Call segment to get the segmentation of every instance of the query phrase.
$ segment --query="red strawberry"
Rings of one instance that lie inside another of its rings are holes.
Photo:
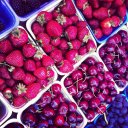
[[[80,49],[78,51],[79,55],[85,55],[87,52],[87,47],[85,46],[84,46],[80,47]]]
[[[78,51],[76,50],[71,50],[67,52],[66,55],[66,59],[72,63],[75,64],[78,60]]]
[[[35,75],[34,77],[32,74],[28,73],[26,73],[26,75],[23,81],[25,81],[23,82],[27,85],[31,84],[36,81]]]
[[[76,3],[77,8],[79,9],[83,9],[85,5],[86,6],[88,4],[88,0],[77,0]]]
[[[57,50],[53,50],[50,55],[50,56],[54,61],[55,62],[59,62],[63,59],[61,50],[55,49]]]
[[[4,79],[0,78],[0,86],[5,83]]]
[[[102,30],[99,28],[97,28],[94,30],[94,34],[97,39],[100,39],[103,35]]]
[[[0,63],[4,62],[5,60],[5,55],[0,53]]]
[[[60,9],[61,9],[62,13],[65,15],[70,16],[75,15],[76,11],[74,6],[72,2],[72,0],[64,0],[64,2]]]
[[[116,10],[115,8],[111,8],[108,10],[109,16],[109,17],[113,16],[114,14],[115,16]]]
[[[94,52],[96,50],[96,46],[93,40],[89,39],[87,43],[87,47],[86,45],[88,52]]]
[[[26,98],[22,97],[15,97],[13,100],[13,106],[16,107],[20,107],[24,106],[27,102]]]
[[[0,91],[2,91],[6,88],[6,84],[4,84],[0,86]]]
[[[47,53],[53,52],[51,51],[54,50],[54,46],[50,44],[46,45],[43,47],[43,50]]]
[[[12,50],[13,49],[11,44],[9,40],[7,39],[0,41],[0,53],[6,53],[4,54],[11,52]]]
[[[53,46],[57,46],[61,43],[60,38],[55,38],[57,39],[53,39],[51,42],[51,43]]]
[[[70,48],[70,49],[74,49],[77,50],[81,47],[82,43],[78,40],[77,39],[75,40],[70,41],[72,42],[68,42],[68,44]]]
[[[7,79],[6,81],[6,85],[8,85],[10,87],[14,86],[16,82],[15,80],[11,78],[12,79]]]
[[[117,6],[121,6],[123,4],[125,0],[114,0],[114,5]]]
[[[58,10],[53,10],[52,13],[54,19],[58,18],[57,17],[60,13]]]
[[[41,85],[38,83],[34,83],[27,86],[26,96],[28,99],[32,99],[36,97],[40,90],[41,89]]]
[[[46,26],[46,30],[48,34],[52,37],[56,38],[61,36],[62,34],[62,26],[56,21],[52,20],[48,22]]]
[[[23,50],[23,55],[28,58],[31,57],[33,57],[35,54],[37,50],[36,49],[32,44],[25,44],[23,47],[22,52]],[[28,51],[29,51],[29,52],[28,53]]]
[[[41,11],[37,16],[36,19],[37,23],[38,21],[42,26],[49,21],[52,20],[52,13],[50,12],[45,11]]]
[[[72,20],[68,17],[64,16],[63,14],[59,14],[56,19],[58,23],[62,25],[64,27],[68,27],[66,26],[72,25]]]
[[[43,80],[42,79],[38,79],[38,83],[40,84],[42,88],[45,88],[48,84],[48,80],[47,79]]]
[[[47,72],[46,68],[42,67],[38,68],[34,71],[34,74],[37,78],[42,79],[46,79],[47,77]]]
[[[12,51],[9,55],[7,55],[6,59],[5,59],[7,63],[13,66],[20,67],[24,66],[23,65],[23,56],[21,52],[22,51],[16,50]]]
[[[12,76],[14,80],[24,80],[25,76],[25,73],[23,69],[21,68],[15,68],[12,73]]]
[[[91,4],[93,8],[99,8],[99,0],[93,0],[89,1]]]
[[[108,18],[109,14],[108,16],[108,9],[104,7],[100,7],[100,8],[93,11],[93,15],[96,19],[100,20],[104,20],[104,19]]]
[[[100,24],[102,28],[110,28],[112,26],[111,23],[111,18],[107,18],[100,23]]]
[[[52,58],[46,55],[43,55],[42,61],[42,65],[46,67],[53,66],[54,64],[54,62]]]
[[[122,18],[125,17],[127,9],[126,8],[125,4],[123,4],[123,5],[119,7],[117,11],[118,15]]]
[[[50,78],[54,77],[54,71],[52,69],[48,69],[50,70],[47,70],[47,77]]]
[[[10,79],[11,77],[7,68],[8,67],[0,67],[0,77],[4,78],[5,79]]]
[[[78,16],[76,15],[72,16],[69,18],[72,20],[72,24],[76,24],[79,20]]]
[[[38,35],[40,33],[44,32],[44,28],[37,22],[34,22],[32,25],[32,33],[33,31],[34,35]]]
[[[84,21],[78,21],[77,26],[77,28],[85,28],[87,25],[88,24]]]
[[[121,21],[119,17],[117,16],[112,16],[111,19],[111,25],[114,27],[118,27],[120,25]]]
[[[41,45],[43,48],[46,44],[47,46],[50,42],[50,37],[45,33],[39,33],[37,36],[37,40]]]
[[[63,60],[61,65],[59,67],[60,72],[67,73],[68,73],[72,71],[74,69],[72,64],[67,60]]]
[[[91,19],[92,17],[92,6],[88,5],[86,5],[83,9],[83,15],[86,17],[84,18]]]
[[[67,50],[69,48],[68,43],[66,39],[61,39],[61,44],[60,42],[59,48],[62,50]]]
[[[94,29],[98,28],[99,26],[99,21],[96,19],[92,19],[88,21],[89,25]]]
[[[31,72],[32,70],[32,72],[35,71],[36,67],[36,65],[34,61],[35,60],[30,59],[28,60],[26,60],[24,64],[24,67],[26,70]]]
[[[42,64],[40,60],[38,61],[36,61],[36,68],[38,68],[42,66]]]
[[[72,40],[76,39],[77,33],[77,27],[73,26],[69,26],[65,31],[65,35],[66,35],[69,41]]]
[[[16,28],[16,30],[15,28],[9,36],[10,39],[15,47],[20,47],[27,43],[28,41],[28,35],[26,31],[24,29],[20,28]]]
[[[84,28],[79,28],[78,31],[78,35],[77,35],[79,40],[82,42],[87,42],[87,41],[89,37],[89,29],[88,31],[87,27],[82,27]]]
[[[25,96],[27,88],[25,87],[27,86],[21,83],[20,83],[14,87],[12,91],[13,95],[17,96],[15,97],[21,96]]]
[[[111,28],[113,27],[108,27],[110,28],[102,28],[102,30],[103,34],[108,36],[109,35],[110,35],[113,29]]]

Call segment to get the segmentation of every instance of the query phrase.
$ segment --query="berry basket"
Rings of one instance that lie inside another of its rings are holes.
[[[11,7],[11,11],[12,9],[15,14],[16,14],[20,21],[25,21],[31,17],[33,15],[37,13],[41,10],[43,10],[41,9],[47,5],[52,3],[53,0],[45,0],[43,4],[37,8],[32,10],[33,11],[27,12],[29,13],[23,16],[19,16],[12,7],[9,2],[12,0],[4,0],[9,7],[10,9]],[[28,9],[30,6],[31,5],[28,5]],[[21,11],[23,7],[19,10]],[[16,6],[18,6],[17,4]],[[17,1],[16,0],[16,2],[17,2]],[[48,1],[49,1],[49,2],[48,3]],[[51,3],[50,3],[50,2],[51,2]]]
[[[45,67],[45,68],[47,71],[47,78],[45,80],[47,81],[42,81],[37,77],[30,77],[31,75],[35,75],[33,74],[35,73],[31,74],[29,73],[33,73],[32,72],[27,70],[25,71],[26,68],[24,66],[24,68],[22,67],[25,72],[25,75],[27,72],[27,74],[25,77],[23,80],[18,80],[18,82],[15,82],[17,81],[14,77],[14,76],[8,79],[6,77],[5,81],[9,80],[8,81],[8,82],[12,80],[10,79],[13,79],[15,84],[13,84],[13,88],[11,85],[7,85],[7,87],[3,87],[3,90],[1,86],[1,90],[2,89],[0,93],[3,97],[7,97],[5,99],[7,103],[11,108],[12,111],[17,113],[18,112],[19,112],[22,107],[25,106],[30,103],[32,99],[33,101],[36,96],[35,96],[32,98],[28,98],[23,96],[26,100],[21,106],[14,106],[13,103],[13,97],[15,97],[14,100],[17,97],[19,97],[19,91],[24,90],[24,86],[26,89],[26,85],[31,85],[33,82],[31,81],[32,82],[28,81],[31,79],[32,81],[33,79],[34,78],[34,82],[40,83],[40,88],[37,94],[37,95],[43,91],[43,89],[47,89],[52,82],[56,81],[57,77],[57,73],[56,72],[52,66],[48,67]],[[27,43],[25,44],[32,44],[29,50],[33,49],[32,48],[33,46],[36,50],[36,53],[33,55],[36,57],[43,58],[41,57],[46,55],[45,54],[40,47],[37,46],[27,32],[22,26],[18,26],[15,30],[20,29],[20,33],[22,29],[27,35],[28,37]],[[15,67],[8,63],[4,61],[5,62],[0,64],[6,64],[1,66],[6,67],[7,71],[10,73],[12,73],[11,76],[15,74],[12,72],[14,72],[16,68],[18,68],[17,66]],[[31,58],[32,60],[32,57],[25,58],[25,55],[24,58],[23,63]],[[2,39],[4,40],[8,38],[10,39],[10,35],[7,36]],[[39,68],[42,67],[44,66],[42,64],[41,66],[37,64],[38,65],[34,65]],[[16,49],[11,52],[16,51],[19,49],[20,51],[21,49],[15,47]],[[25,79],[27,78],[27,75],[28,75],[29,76],[27,80],[25,83]],[[28,53],[26,53],[27,55],[31,52],[29,51],[25,51]],[[0,77],[3,79],[4,76],[2,76]],[[34,67],[30,67],[31,70]],[[14,93],[18,91],[18,93],[16,94]],[[37,59],[39,63],[40,60]],[[21,77],[22,79],[22,75],[18,77]],[[21,57],[19,55],[19,57],[17,59]],[[25,92],[26,94],[26,90],[25,88]],[[16,58],[11,59],[12,60]],[[35,62],[37,61],[35,60],[34,60]],[[30,65],[29,63],[28,65]],[[20,96],[22,97],[22,95]],[[22,39],[23,41],[23,38]],[[37,56],[38,55],[40,56]],[[12,70],[9,70],[10,69]],[[22,90],[19,90],[20,89]],[[20,102],[20,99],[19,100]]]
[[[36,40],[36,36],[35,36],[33,31],[32,30],[32,24],[36,21],[36,17],[39,15],[37,14],[33,16],[27,21],[26,25],[27,29],[33,38],[35,40]],[[50,12],[54,10],[55,8],[59,6],[59,4],[64,0],[59,0],[57,1],[56,1],[49,5],[45,6],[42,10],[42,11],[46,11]],[[97,44],[90,31],[89,32],[89,39],[93,41],[95,46],[95,48],[92,48],[88,51],[93,52],[94,52],[97,46]],[[79,58],[78,61],[73,65],[74,68],[78,66],[77,65],[81,62],[79,60],[82,60],[80,59],[84,57],[82,56],[84,56],[90,52],[88,52],[83,55],[79,55],[78,54]],[[59,75],[64,75],[68,73],[70,72],[65,73],[60,71],[57,67],[58,66],[54,66],[55,69]],[[78,10],[76,10],[76,15],[78,16],[79,20],[80,21],[84,21],[84,20],[80,14]],[[86,27],[88,30],[90,29],[86,26]],[[60,50],[63,51],[65,50]],[[87,45],[87,42],[86,43]]]
[[[9,120],[0,127],[3,128],[7,128],[5,127],[10,128],[8,125],[15,123],[16,123],[13,127],[12,125],[11,128],[13,128],[14,128],[18,126],[17,124],[20,124],[20,128],[28,128],[25,126],[20,122],[18,122],[20,121],[14,118],[13,118]]]
[[[72,83],[70,87],[70,85],[66,87],[65,87],[69,93],[71,95],[73,94],[74,89],[68,89],[73,86],[75,87],[73,84],[76,84],[77,88],[76,86],[76,94],[74,92],[74,96],[71,96],[72,98],[73,99],[77,102],[77,104],[81,102],[78,100],[84,98],[82,97],[81,97],[84,92],[82,92],[85,90],[87,91],[89,90],[88,87],[90,85],[87,85],[86,89],[85,89],[82,91],[78,89],[80,89],[80,87],[78,87],[78,82],[81,81],[80,77],[78,81],[78,77],[76,82],[72,81]],[[79,66],[82,66],[80,65],[84,63],[82,62],[85,62],[89,57],[90,59],[90,57],[95,59],[97,63],[98,62],[102,62],[100,58],[98,55],[99,54],[94,53],[90,53],[92,54],[89,54],[83,58],[81,64],[74,69],[73,72],[64,76],[61,81],[63,83],[64,87],[66,83],[71,83],[70,81],[65,81],[67,78],[67,80],[73,77],[70,77],[74,71],[75,72],[78,68],[79,71],[79,69],[85,71]],[[116,92],[117,93],[113,95],[111,100],[113,100],[115,95],[118,94],[119,94],[119,89],[116,84],[113,80],[114,79],[109,80],[112,81],[114,85],[113,88],[114,86],[113,90],[114,88]],[[99,115],[96,111],[96,109],[94,115],[95,115],[92,119],[88,119],[88,122],[93,122],[100,114]],[[102,105],[102,102],[105,107],[109,107],[107,106],[112,102],[108,102],[108,103],[105,101],[106,102],[102,101],[101,102]],[[103,67],[104,73],[108,71],[105,65],[104,64],[103,62],[102,65],[103,63]],[[97,95],[99,92],[95,95],[93,91],[92,90],[92,94],[95,96],[92,98],[97,97],[99,96]],[[78,97],[75,97],[75,95],[79,95]],[[78,105],[81,109],[82,107]],[[89,113],[85,111],[85,114],[87,113]],[[88,117],[85,115],[86,119]],[[102,90],[101,88],[100,93]],[[94,78],[96,77],[97,78],[95,75]],[[84,113],[84,112],[82,109],[83,113]],[[84,81],[86,81],[85,79]],[[75,75],[74,76],[75,78]],[[88,78],[88,75],[87,76]],[[83,80],[83,77],[82,78]]]
[[[27,106],[24,106],[18,114],[17,117],[18,120],[23,123],[23,120],[21,120],[25,118],[23,117],[22,119],[22,117],[24,113],[22,112],[26,112],[28,111],[27,109],[31,107],[33,107],[31,106],[37,103],[39,106],[41,102],[42,105],[42,100],[40,103],[39,99],[40,101],[44,93],[45,94],[46,92],[50,93],[49,92],[53,95],[51,96],[55,96],[55,95],[57,96],[57,95],[62,94],[64,96],[64,100],[63,102],[66,103],[65,101],[67,101],[69,105],[70,102],[77,104],[73,101],[75,100],[72,100],[71,96],[70,96],[63,86],[61,82],[57,81],[53,83],[49,86],[49,88],[43,90],[42,93],[41,93],[36,97],[37,98],[30,102]],[[84,116],[82,112],[76,104],[77,108],[77,110],[76,110],[78,114],[79,114],[81,115],[83,119],[82,123],[79,124],[79,127],[77,124],[76,128],[84,128],[86,126],[87,122],[87,120]],[[54,95],[53,93],[54,93],[52,90],[49,89],[54,85],[56,84],[58,85],[59,84],[61,88],[61,92],[60,92],[56,95],[56,94]],[[44,109],[39,109],[39,111],[42,110],[48,109],[46,108]],[[68,118],[67,115],[65,118],[69,119]],[[50,126],[53,127],[53,126],[54,125]],[[60,103],[62,104],[64,103]],[[47,107],[49,107],[48,105]],[[58,112],[57,114],[59,114]],[[48,120],[47,118],[46,120]]]
[[[123,26],[118,30],[116,34],[112,36],[109,37],[108,40],[112,38],[110,37],[115,37],[113,36],[117,37],[115,35],[119,32],[122,30],[126,31],[128,33],[127,27],[125,25]],[[99,55],[100,49],[104,47],[105,46],[107,41],[106,42],[100,45],[97,50],[97,54],[98,54],[104,64],[104,61],[100,55]],[[128,85],[128,81],[126,80],[125,86],[121,87],[118,87],[119,89],[119,91],[123,91],[126,87]],[[114,74],[115,74],[117,73],[117,71],[114,73],[113,72],[112,70],[113,75]],[[106,67],[110,66],[109,65],[109,64],[106,65],[105,63]],[[127,56],[126,59],[128,58],[127,52],[126,55]],[[126,71],[127,73],[127,69],[126,67]],[[122,72],[121,76],[123,74]],[[115,52],[110,52],[113,53]],[[109,53],[108,55],[110,55]],[[121,54],[120,56],[122,56]],[[116,85],[118,86],[118,84]],[[117,40],[118,40],[118,39],[117,38]],[[127,44],[126,45],[127,47]],[[121,59],[122,59],[122,58],[121,57]],[[114,58],[114,60],[115,60],[115,59]],[[108,69],[109,71],[109,68]]]
[[[2,38],[6,35],[14,28],[18,25],[19,21],[17,17],[13,11],[8,6],[4,1],[0,1],[0,40]]]
[[[108,35],[103,35],[100,39],[96,38],[95,33],[94,35],[94,30],[92,28],[89,24],[88,21],[87,23],[91,32],[94,37],[97,43],[98,42],[100,44],[106,42],[107,39],[111,36],[112,36],[117,33],[117,32],[120,28],[121,26],[125,25],[128,21],[128,11],[126,11],[126,14],[122,23],[122,20],[121,22],[117,27],[113,27],[113,28],[112,32]],[[81,10],[80,10],[76,7],[78,9],[85,21],[87,21],[87,19],[85,18]],[[73,0],[75,7],[76,5],[76,0]],[[108,5],[104,6],[106,5],[103,6],[105,7]],[[108,13],[109,15],[109,10]],[[125,4],[125,3],[124,2],[124,4]],[[89,11],[89,10],[88,9],[88,11]],[[94,11],[94,10],[93,9],[93,11]],[[116,9],[116,11],[117,11],[117,10]],[[122,11],[123,13],[123,10]],[[104,11],[103,10],[103,12],[104,12]],[[87,13],[87,12],[86,11],[86,13]],[[94,19],[95,19],[95,18],[94,17]],[[99,20],[99,22],[100,22],[100,21]],[[105,31],[105,30],[104,29],[104,31]],[[106,29],[106,31],[107,31],[107,30]]]
[[[1,118],[0,121],[0,126],[11,116],[12,112],[10,105],[9,107],[7,102],[2,95],[0,95],[0,112],[1,110],[0,115],[1,113],[0,118]]]

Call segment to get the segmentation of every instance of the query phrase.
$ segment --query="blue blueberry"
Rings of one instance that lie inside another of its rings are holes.
[[[123,117],[119,117],[118,120],[118,122],[121,124],[125,122],[123,121],[125,121]]]
[[[125,107],[123,107],[121,111],[121,113],[125,115],[128,111],[128,109]]]

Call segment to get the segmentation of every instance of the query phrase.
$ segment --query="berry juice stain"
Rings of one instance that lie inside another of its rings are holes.
[[[1,100],[0,103],[0,120],[1,122],[6,115],[7,113],[7,110],[5,106]]]

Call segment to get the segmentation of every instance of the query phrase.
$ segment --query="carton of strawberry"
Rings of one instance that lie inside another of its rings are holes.
[[[45,53],[52,58],[56,67],[55,68],[58,73],[58,74],[63,75],[72,71],[80,61],[83,56],[90,52],[94,52],[96,49],[96,43],[87,26],[86,22],[82,19],[81,15],[77,12],[71,0],[60,0],[58,1],[53,3],[45,8],[40,12],[29,20],[27,22],[27,27],[29,31],[33,37],[42,48]]]
[[[50,57],[44,54],[40,47],[36,46],[28,34],[25,29],[19,26],[10,33],[6,38],[1,40],[0,43],[0,92],[10,103],[15,112],[17,112],[19,108],[20,108],[28,102],[37,96],[40,91],[45,88],[53,81],[56,79],[56,74],[54,71],[52,65],[53,67],[54,61]]]
[[[81,11],[85,18],[91,29],[93,34],[99,43],[103,43],[101,42],[104,41],[110,36],[108,35],[113,35],[120,27],[122,25],[126,23],[128,18],[127,13],[127,0],[93,0],[76,0],[75,3],[76,3],[76,7]]]

